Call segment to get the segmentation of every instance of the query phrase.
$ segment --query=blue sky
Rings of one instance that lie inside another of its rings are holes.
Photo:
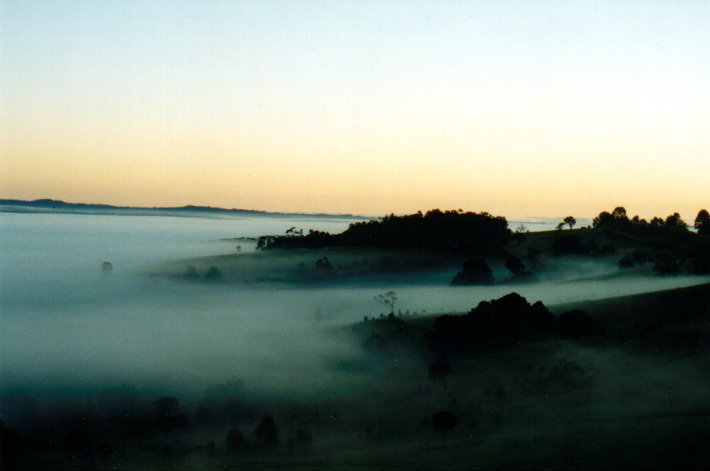
[[[710,2],[434,2],[428,1],[380,2],[54,1],[3,1],[1,9],[1,112],[2,197],[46,197],[123,204],[207,204],[277,210],[382,213],[441,207],[460,207],[519,215],[592,214],[620,203],[643,215],[680,210],[688,216],[710,200],[706,182],[710,167]]]

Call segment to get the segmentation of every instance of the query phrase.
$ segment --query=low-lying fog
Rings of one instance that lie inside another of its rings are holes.
[[[425,313],[466,311],[480,302],[515,290],[532,301],[540,299],[548,305],[584,299],[594,299],[696,284],[704,279],[689,277],[653,278],[638,276],[606,280],[599,276],[617,271],[614,261],[577,263],[555,267],[551,280],[533,284],[462,288],[453,288],[440,283],[441,275],[432,275],[431,282],[419,279],[415,285],[392,284],[382,280],[360,285],[341,283],[324,287],[273,285],[208,284],[147,276],[144,267],[171,260],[235,252],[235,245],[249,243],[222,239],[282,232],[292,226],[340,232],[353,220],[254,216],[223,219],[176,217],[33,214],[0,214],[0,381],[3,390],[51,391],[71,387],[92,389],[126,384],[151,393],[197,394],[214,384],[238,377],[249,391],[309,395],[346,387],[358,381],[357,374],[333,366],[358,360],[361,348],[331,334],[335,327],[386,311],[373,300],[376,295],[394,289],[398,296],[396,310]],[[111,273],[102,271],[102,262],[110,260],[114,267]]]

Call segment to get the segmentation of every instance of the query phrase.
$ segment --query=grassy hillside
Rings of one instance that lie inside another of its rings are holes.
[[[200,402],[190,403],[170,417],[181,420],[166,428],[165,416],[153,416],[151,402],[121,397],[120,421],[88,399],[73,413],[69,405],[60,416],[37,417],[33,425],[19,431],[20,451],[13,463],[18,469],[66,469],[67,462],[75,469],[109,468],[124,469],[478,469],[507,468],[590,469],[606,468],[675,469],[707,469],[710,465],[710,398],[709,285],[551,307],[556,316],[571,309],[583,309],[603,325],[603,334],[573,339],[549,333],[543,335],[503,337],[489,348],[444,358],[449,369],[431,368],[440,358],[427,348],[427,334],[436,318],[370,320],[333,334],[344,342],[357,342],[363,347],[356,357],[332,359],[332,369],[350,375],[351,384],[346,390],[333,383],[324,392],[309,398],[277,398],[243,393],[240,387],[219,386]],[[277,445],[267,446],[255,433],[261,416],[272,415],[281,435]],[[230,452],[226,436],[233,427],[242,431],[246,445]],[[311,434],[313,441],[299,446],[295,433],[302,429]],[[388,337],[389,345],[367,342],[374,333]],[[453,425],[436,421],[442,411],[456,418]]]

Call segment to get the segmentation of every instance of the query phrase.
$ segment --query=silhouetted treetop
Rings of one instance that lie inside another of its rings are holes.
[[[626,210],[624,207],[619,206],[614,209],[612,213],[612,217],[617,220],[620,221],[628,222],[628,218]]]
[[[461,270],[455,276],[451,283],[453,285],[480,285],[493,284],[494,282],[492,271],[486,262],[481,259],[470,259],[465,261]]]
[[[597,217],[593,219],[593,226],[596,227],[611,226],[618,225],[622,225],[630,222],[625,208],[621,206],[617,207],[610,213],[606,211],[601,212]]]
[[[705,236],[710,235],[710,215],[707,210],[703,209],[699,211],[694,222],[694,226],[698,233]]]
[[[673,227],[677,228],[686,229],[687,225],[680,217],[679,213],[675,212],[667,217],[664,224],[668,227]]]
[[[389,248],[413,248],[444,249],[462,253],[484,253],[500,248],[508,242],[511,236],[506,219],[499,216],[493,216],[486,212],[477,213],[458,210],[443,211],[435,209],[423,214],[419,212],[410,215],[398,216],[391,214],[379,220],[353,223],[342,233],[333,235],[325,232],[313,231],[301,236],[264,236],[259,239],[258,248],[315,248],[351,246]]]

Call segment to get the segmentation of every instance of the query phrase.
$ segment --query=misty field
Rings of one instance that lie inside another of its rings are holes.
[[[463,261],[411,249],[347,248],[257,250],[257,237],[303,227],[332,232],[344,231],[352,219],[271,217],[229,218],[34,214],[0,214],[2,230],[0,320],[0,383],[4,465],[9,469],[371,468],[439,469],[508,467],[587,468],[706,468],[710,462],[706,444],[710,438],[710,348],[710,276],[689,273],[658,277],[649,263],[622,268],[618,259],[636,248],[635,242],[604,233],[597,240],[615,249],[594,255],[552,254],[555,232],[531,233],[506,247],[508,260],[488,258],[493,284],[450,286]],[[444,313],[455,323],[483,301],[513,299],[524,310],[541,300],[547,324],[534,331],[493,330],[477,340],[476,349],[446,350],[431,340],[442,334],[447,346],[455,345],[440,319]],[[524,261],[530,277],[510,263],[510,257]],[[525,258],[537,249],[540,258]]]

